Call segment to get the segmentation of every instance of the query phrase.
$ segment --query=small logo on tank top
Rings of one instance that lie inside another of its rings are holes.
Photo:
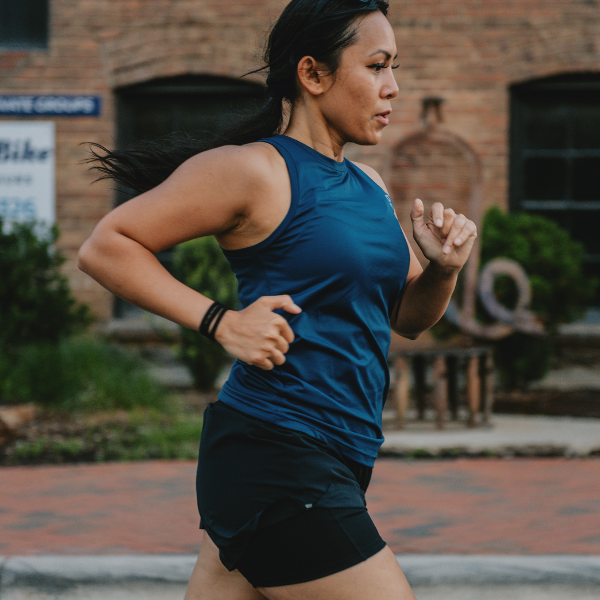
[[[394,205],[392,200],[389,194],[385,193],[385,196],[397,220],[398,220],[398,218],[396,214]]]

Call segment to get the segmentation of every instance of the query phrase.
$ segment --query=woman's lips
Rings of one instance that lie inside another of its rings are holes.
[[[388,125],[389,121],[389,115],[391,111],[386,111],[386,112],[376,115],[375,119],[383,125]]]

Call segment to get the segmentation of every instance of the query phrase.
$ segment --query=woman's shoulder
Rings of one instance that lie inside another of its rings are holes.
[[[369,166],[365,164],[354,161],[349,161],[356,167],[362,171],[368,176],[387,193],[388,193],[387,189],[384,182],[382,178],[376,170]]]
[[[276,158],[274,149],[266,143],[256,142],[243,145],[226,145],[204,151],[190,158],[181,165],[182,169],[189,175],[205,175],[210,174],[215,175],[222,174],[235,179],[246,178],[254,181],[270,177],[272,173],[271,169]]]
[[[180,182],[175,195],[186,196],[190,206],[206,206],[210,212],[222,215],[218,220],[219,241],[226,249],[235,249],[253,244],[267,236],[284,217],[290,203],[290,184],[285,162],[279,153],[268,143],[256,142],[238,146],[223,146],[200,153],[190,158],[178,169]]]

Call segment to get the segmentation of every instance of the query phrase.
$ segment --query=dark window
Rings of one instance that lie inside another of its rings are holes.
[[[30,49],[46,48],[48,43],[48,29],[49,13],[48,0],[0,0],[0,48]]]
[[[600,156],[600,73],[564,75],[513,86],[511,90],[510,169],[510,204],[512,210],[522,210],[543,215],[556,221],[585,247],[585,272],[600,277]],[[600,305],[600,290],[594,304]]]
[[[118,146],[124,147],[142,140],[154,139],[176,132],[183,132],[200,136],[202,132],[215,133],[227,126],[243,111],[257,108],[265,99],[264,86],[234,79],[206,76],[181,76],[157,80],[117,90]],[[122,317],[141,312],[137,308],[117,298],[115,306],[115,316]],[[159,253],[158,258],[167,269],[171,271],[173,248]],[[116,203],[122,203],[132,196],[129,190],[118,189]]]

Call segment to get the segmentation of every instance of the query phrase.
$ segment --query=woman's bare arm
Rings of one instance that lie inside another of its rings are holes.
[[[423,271],[411,249],[411,260],[405,292],[393,311],[391,322],[393,330],[404,337],[414,339],[438,322],[445,312],[455,287],[459,271],[468,258],[477,234],[476,225],[462,215],[456,215],[452,209],[446,209],[439,203],[435,203],[430,209],[426,221],[423,204],[420,200],[416,200],[411,215],[414,239],[430,262]]]
[[[78,266],[107,289],[135,305],[192,329],[197,329],[212,300],[184,285],[167,272],[154,255],[158,252],[190,239],[215,234],[225,246],[231,248],[248,246],[263,240],[285,215],[288,208],[276,199],[286,197],[280,191],[289,185],[289,179],[277,176],[277,172],[288,173],[273,168],[273,153],[261,144],[236,147],[223,147],[200,154],[186,161],[164,182],[155,188],[117,207],[102,219],[79,251]],[[299,313],[289,296],[280,296],[273,300],[250,306],[238,313],[227,313],[219,326],[217,339],[237,357],[267,369],[286,360],[283,355],[294,336],[286,320],[271,311],[276,307]],[[239,340],[241,331],[248,332]]]
[[[438,322],[445,312],[455,287],[459,271],[467,260],[477,234],[475,224],[461,215],[456,215],[452,209],[445,209],[440,203],[436,203],[431,207],[426,222],[422,201],[416,200],[411,214],[414,239],[430,262],[423,270],[409,242],[410,262],[406,286],[401,299],[395,306],[391,319],[391,326],[394,331],[406,338],[414,339]],[[387,192],[386,186],[378,173],[366,164],[354,163],[362,170]]]

